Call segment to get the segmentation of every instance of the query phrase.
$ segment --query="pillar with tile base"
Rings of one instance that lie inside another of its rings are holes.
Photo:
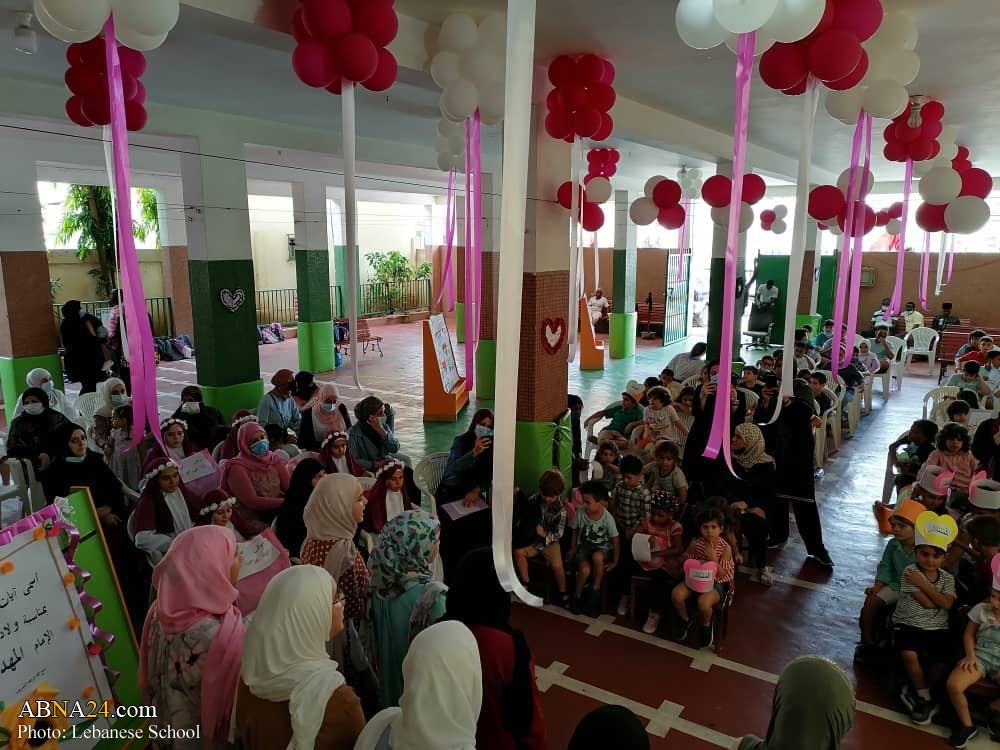
[[[495,236],[496,226],[496,198],[493,194],[493,179],[491,174],[482,174],[483,210],[481,269],[481,310],[478,342],[475,357],[475,378],[474,389],[476,398],[482,400],[492,400],[495,395],[496,367],[496,332],[498,308],[497,292],[499,267],[498,242]]]
[[[515,471],[515,483],[527,491],[533,491],[542,472],[556,464],[563,473],[569,488],[572,453],[572,443],[567,406],[568,361],[569,252],[566,211],[553,201],[527,200],[526,216],[517,409]],[[570,172],[570,145],[549,137],[544,130],[545,107],[536,105],[532,111],[532,138],[529,160],[528,195],[552,195]]]
[[[612,309],[609,318],[609,329],[610,357],[618,359],[635,355],[637,326],[636,299],[637,231],[636,226],[629,218],[629,196],[627,191],[617,190],[614,194],[614,247],[612,257],[613,274],[612,301]]]
[[[315,372],[326,372],[334,369],[334,347],[330,285],[326,205],[326,184],[311,177],[305,181],[292,183],[293,206],[295,222],[295,255],[298,305],[297,336],[299,368]]]
[[[255,407],[263,392],[257,338],[254,276],[248,217],[247,181],[241,145],[220,134],[206,134],[200,138],[197,148],[181,157],[182,177],[186,209],[190,283],[196,341],[197,378],[207,403],[217,407],[228,417],[236,410]],[[212,154],[204,157],[197,153]]]
[[[11,422],[18,395],[26,388],[26,375],[32,369],[40,367],[49,371],[57,388],[62,388],[62,367],[57,351],[58,343],[56,321],[53,316],[49,283],[48,259],[42,226],[41,207],[37,191],[37,169],[33,158],[19,156],[16,151],[5,152],[0,197],[0,214],[5,218],[0,224],[0,379],[8,426]]]

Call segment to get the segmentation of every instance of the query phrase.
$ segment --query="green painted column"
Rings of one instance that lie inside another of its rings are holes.
[[[516,441],[515,468],[514,476],[516,485],[530,495],[536,491],[538,480],[543,472],[555,466],[564,476],[567,489],[572,487],[572,445],[571,418],[568,410],[554,422],[538,422],[516,421],[515,426]]]
[[[628,219],[629,195],[627,191],[618,190],[614,194],[614,245],[612,259],[612,308],[609,318],[609,352],[612,359],[620,359],[635,355],[637,326],[636,297],[637,236],[635,225]]]
[[[720,354],[725,272],[725,260],[728,230],[725,226],[713,225],[712,252],[710,271],[708,327],[707,342],[707,361],[718,359]],[[734,307],[733,362],[740,360],[742,339],[741,324],[744,297],[740,297]],[[742,273],[745,263],[746,232],[738,235],[737,262],[738,272]],[[732,171],[732,161],[719,162],[717,173],[730,176]]]
[[[495,396],[496,374],[496,345],[498,304],[497,293],[499,278],[498,227],[495,218],[498,214],[498,196],[493,188],[494,183],[492,174],[484,174],[482,178],[483,200],[483,217],[481,267],[481,305],[480,324],[478,334],[479,338],[475,354],[475,397],[480,400],[493,400]]]
[[[327,231],[327,211],[326,184],[309,174],[303,182],[292,182],[296,250],[295,254],[298,308],[297,333],[298,368],[318,373],[333,371],[335,367],[329,262]]]

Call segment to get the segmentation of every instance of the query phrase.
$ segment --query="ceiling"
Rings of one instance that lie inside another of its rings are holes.
[[[559,52],[604,52],[616,65],[618,94],[725,133],[732,129],[734,57],[724,46],[710,51],[694,51],[679,41],[674,26],[675,0],[618,0],[611,12],[609,3],[598,0],[538,0],[537,59],[543,63]],[[151,65],[144,79],[151,101],[278,120],[292,125],[339,130],[339,98],[306,88],[295,79],[288,62],[293,43],[289,35],[232,21],[185,5],[180,22],[165,46],[149,54]],[[1000,106],[1000,82],[995,70],[1000,54],[1000,17],[993,0],[882,0],[886,7],[911,11],[920,32],[921,74],[909,91],[939,97],[946,107],[945,121],[955,125],[977,164],[1000,175],[1000,141],[990,137]],[[438,91],[425,73],[403,70],[400,81],[385,95],[359,90],[358,134],[426,145],[434,141]],[[788,98],[766,87],[756,78],[751,97],[750,138],[753,143],[793,158],[799,153],[800,98]],[[0,44],[0,75],[60,83],[65,70],[64,45],[40,31],[38,55],[26,56],[14,51],[11,44]],[[814,164],[836,173],[848,165],[852,129],[828,117],[821,105],[816,127]],[[618,132],[616,145],[658,169],[696,163],[698,157],[671,143],[670,133],[637,144],[627,132]],[[433,22],[460,8],[479,16],[505,8],[504,0],[397,0],[399,12]],[[901,166],[882,161],[880,130],[878,124],[872,165],[879,179],[901,179]],[[0,0],[0,10],[20,10],[30,5],[29,0]],[[486,149],[499,150],[499,129],[486,129]],[[0,11],[0,30],[13,28],[13,16]],[[297,0],[265,0],[268,6],[294,5]],[[677,151],[679,155],[659,156],[653,148]]]

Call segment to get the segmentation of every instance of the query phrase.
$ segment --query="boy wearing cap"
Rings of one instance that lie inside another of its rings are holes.
[[[949,612],[956,599],[955,581],[952,574],[942,569],[947,549],[957,536],[957,525],[951,516],[940,516],[931,511],[925,511],[915,518],[915,542],[916,562],[906,567],[903,573],[898,603],[892,617],[894,647],[899,653],[910,682],[900,693],[900,699],[910,710],[911,721],[919,725],[928,725],[940,707],[933,702],[922,662],[933,664],[947,657],[951,645],[948,628]]]
[[[610,424],[600,431],[598,438],[598,443],[611,442],[616,444],[621,451],[628,448],[627,426],[635,422],[641,422],[644,417],[643,411],[639,404],[645,393],[643,386],[635,380],[630,380],[622,394],[622,403],[604,410],[599,411],[589,417],[586,421],[586,427],[602,418],[607,418],[611,420]]]
[[[879,643],[878,631],[885,607],[896,604],[900,597],[900,589],[904,570],[916,562],[914,547],[916,518],[927,509],[921,503],[908,499],[898,504],[890,519],[893,537],[887,543],[878,567],[874,584],[865,589],[866,598],[860,615],[861,641],[855,651],[855,658],[862,662]]]

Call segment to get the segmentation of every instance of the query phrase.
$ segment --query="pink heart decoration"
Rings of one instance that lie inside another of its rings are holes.
[[[713,562],[700,562],[696,560],[690,559],[685,562],[683,567],[685,576],[685,582],[688,588],[694,592],[699,594],[709,592],[713,587],[717,572],[717,564]]]

